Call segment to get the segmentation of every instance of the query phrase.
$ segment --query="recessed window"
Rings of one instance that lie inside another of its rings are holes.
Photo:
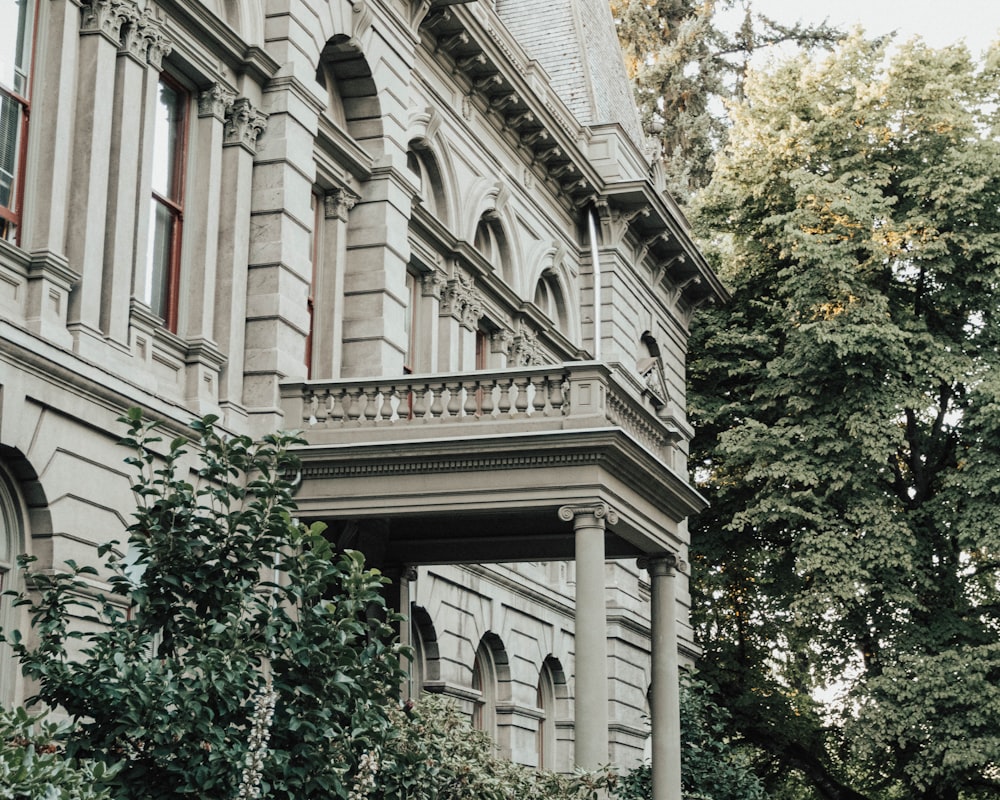
[[[535,290],[533,301],[536,306],[558,325],[560,329],[565,330],[566,324],[566,306],[562,291],[555,274],[547,271],[540,277]]]
[[[0,18],[5,22],[0,27],[0,239],[17,242],[19,238],[24,185],[23,176],[26,151],[29,114],[29,84],[32,37],[32,16],[35,0],[0,0]]]
[[[14,493],[9,487],[2,473],[0,473],[0,627],[8,631],[13,627],[15,611],[11,597],[4,596],[3,592],[15,589],[16,567],[15,560],[23,541],[20,515],[16,506]],[[6,645],[0,648],[0,706],[7,706],[13,699],[15,671],[11,650]]]
[[[161,317],[169,330],[176,331],[180,280],[180,262],[183,221],[183,202],[187,128],[190,93],[166,75],[160,77],[155,113],[153,139],[153,161],[151,211],[151,230],[146,267],[146,295],[144,299],[154,313]]]

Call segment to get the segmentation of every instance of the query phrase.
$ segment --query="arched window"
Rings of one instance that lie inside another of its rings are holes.
[[[495,212],[487,212],[480,220],[477,226],[473,243],[475,248],[500,275],[507,279],[510,266],[510,253],[508,241]]]
[[[554,770],[556,766],[556,692],[552,666],[547,658],[540,671],[536,694],[536,704],[541,713],[538,723],[536,743],[537,751],[537,765],[539,769]]]
[[[472,718],[472,724],[474,728],[485,732],[495,739],[496,735],[496,699],[497,685],[496,668],[491,650],[483,641],[477,650],[473,666],[472,683],[472,689],[479,694],[474,703]]]
[[[536,285],[533,301],[536,306],[555,322],[560,330],[565,332],[567,325],[566,302],[556,274],[551,270],[546,270],[540,277]]]
[[[407,164],[409,169],[420,181],[420,192],[419,197],[425,209],[443,224],[447,224],[447,205],[443,182],[439,166],[430,149],[424,144],[418,140],[414,140],[410,145],[407,155]]]
[[[2,593],[17,588],[16,556],[21,550],[24,539],[22,517],[14,490],[4,474],[0,471],[0,626],[7,632],[15,625],[12,598],[3,596]],[[10,648],[4,645],[0,650],[0,706],[9,706],[14,698],[16,670]]]

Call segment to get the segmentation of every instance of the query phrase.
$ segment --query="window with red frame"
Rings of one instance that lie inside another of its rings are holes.
[[[174,80],[163,74],[159,82],[153,134],[153,161],[151,211],[151,227],[146,266],[146,294],[144,299],[154,313],[161,317],[169,330],[176,332],[180,278],[180,265],[188,111],[190,104],[190,93]]]
[[[33,13],[36,0],[0,0],[0,19],[5,21],[0,27],[0,238],[18,243],[20,231],[24,183],[23,178],[30,110],[29,101],[31,55],[33,40]]]

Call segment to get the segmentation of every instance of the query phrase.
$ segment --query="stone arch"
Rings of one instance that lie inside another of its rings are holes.
[[[517,230],[516,219],[509,205],[510,191],[503,181],[498,180],[491,183],[483,181],[474,190],[470,198],[469,210],[461,228],[477,250],[487,258],[505,281],[516,293],[523,290],[520,274],[521,259],[513,232]]]
[[[382,112],[376,83],[373,72],[359,39],[345,34],[338,34],[329,38],[320,53],[317,65],[317,77],[326,87],[328,92],[336,90],[336,96],[343,111],[343,123],[349,134],[372,154],[379,149],[375,144],[381,141],[383,134]]]
[[[471,689],[479,695],[473,701],[472,723],[474,727],[487,733],[502,746],[498,738],[497,704],[510,702],[511,696],[511,681],[509,657],[500,637],[492,631],[487,631],[482,637],[477,648],[471,672]]]
[[[12,597],[3,596],[2,592],[19,591],[23,588],[17,563],[18,556],[31,551],[32,535],[51,532],[51,522],[45,497],[36,472],[20,452],[10,447],[0,446],[0,625],[4,630],[21,629],[27,624],[27,615],[14,605]],[[22,689],[22,680],[9,647],[1,647],[0,652],[0,705],[11,707]]]
[[[532,288],[531,300],[555,322],[559,331],[572,340],[577,341],[579,303],[576,299],[575,281],[565,261],[566,248],[560,242],[553,242],[535,261],[536,267],[529,276],[529,284]]]
[[[538,758],[538,767],[551,770],[558,770],[561,766],[558,756],[558,722],[571,718],[569,705],[570,699],[565,672],[558,658],[550,654],[543,661],[540,667],[536,695],[536,703],[541,713],[538,725],[536,749]]]
[[[441,691],[441,668],[437,634],[432,618],[425,608],[411,603],[410,615],[411,633],[414,655],[410,670],[411,678],[411,696],[417,697],[422,691]]]
[[[434,108],[411,109],[407,127],[408,145],[408,164],[411,151],[424,162],[435,189],[434,197],[438,220],[449,227],[453,216],[452,210],[456,205],[457,190],[454,181],[454,172],[446,139],[440,133],[442,118]],[[427,190],[422,185],[422,193],[426,198]]]
[[[262,0],[220,0],[222,6],[219,10],[221,18],[225,20],[243,39],[247,44],[261,46],[264,42],[264,12]]]

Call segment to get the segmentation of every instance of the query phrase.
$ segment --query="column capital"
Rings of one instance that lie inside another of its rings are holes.
[[[349,212],[361,199],[359,195],[346,188],[336,188],[324,193],[324,214],[326,219],[337,219],[343,222],[347,221]]]
[[[136,4],[130,0],[90,0],[82,6],[81,29],[81,34],[102,34],[117,46],[120,42],[121,30],[123,24],[138,13]]]
[[[652,576],[672,577],[677,571],[683,573],[687,566],[686,562],[675,553],[660,554],[643,556],[637,559],[637,566],[641,569],[646,569]]]
[[[606,524],[616,525],[619,518],[617,512],[605,503],[601,502],[587,504],[573,504],[560,507],[558,511],[559,518],[566,522],[573,521],[576,525],[579,518],[591,517],[599,527],[604,528]]]
[[[253,155],[256,150],[256,141],[266,128],[268,115],[256,109],[248,98],[240,97],[231,101],[226,107],[224,113],[224,137],[223,146],[241,145]]]
[[[236,94],[220,84],[216,83],[198,94],[198,114],[199,118],[212,117],[220,121],[224,121],[228,111],[236,99]]]

